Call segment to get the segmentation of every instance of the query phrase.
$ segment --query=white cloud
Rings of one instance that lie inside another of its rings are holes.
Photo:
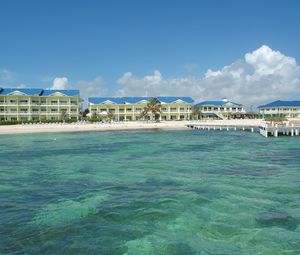
[[[80,80],[76,82],[71,84],[68,79],[67,77],[56,77],[53,81],[53,83],[50,89],[59,89],[57,90],[64,89],[76,89],[80,90],[81,96],[81,97],[85,99],[89,97],[96,96],[101,96],[106,92],[106,88],[104,86],[105,83],[102,77],[99,76],[94,79],[95,80],[89,81]]]
[[[274,51],[270,47],[263,45],[255,51],[245,54],[244,59],[236,61],[230,65],[226,66],[219,70],[213,71],[209,69],[203,77],[194,76],[175,78],[164,78],[161,73],[157,70],[152,74],[142,77],[136,77],[130,72],[125,73],[117,82],[122,87],[116,94],[122,96],[155,96],[159,95],[170,96],[190,96],[197,101],[208,100],[217,100],[223,97],[248,105],[256,105],[278,99],[300,99],[300,68],[297,64],[295,59],[285,55],[278,51]]]
[[[28,87],[24,84],[19,84],[19,85],[15,87],[17,88],[24,88]]]
[[[69,88],[69,84],[68,79],[67,77],[56,77],[53,81],[53,83],[51,87],[49,88],[51,89],[62,90],[67,89]]]
[[[79,89],[82,97],[83,98],[91,97],[102,96],[106,93],[106,88],[104,87],[105,83],[105,82],[102,77],[99,76],[94,79],[95,80],[90,81],[86,81],[82,80],[76,82],[73,86],[73,88],[78,89]]]

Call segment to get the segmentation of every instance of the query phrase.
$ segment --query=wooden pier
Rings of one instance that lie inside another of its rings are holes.
[[[260,134],[266,137],[272,136],[276,137],[281,136],[299,136],[300,130],[300,125],[289,124],[287,123],[283,125],[275,124],[267,124],[267,123],[260,126],[259,129]]]
[[[218,124],[214,125],[203,123],[192,123],[187,125],[185,125],[189,128],[200,130],[224,131],[246,131],[254,133],[255,132],[260,134],[265,137],[274,136],[274,137],[283,136],[299,136],[300,134],[300,125],[294,126],[296,125],[285,123],[287,124],[281,125],[270,123],[263,123],[262,125],[258,126],[252,125],[254,126],[248,125],[249,126],[237,125],[226,125]]]

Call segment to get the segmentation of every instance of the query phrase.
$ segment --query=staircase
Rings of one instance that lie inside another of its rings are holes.
[[[223,120],[226,119],[223,115],[222,113],[214,112],[216,115],[218,117]]]

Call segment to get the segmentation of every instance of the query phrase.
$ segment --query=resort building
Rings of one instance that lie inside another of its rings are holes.
[[[264,105],[258,106],[258,108],[261,114],[265,116],[271,116],[271,117],[275,116],[279,116],[289,118],[300,118],[300,101],[282,101],[278,100]]]
[[[38,89],[0,88],[0,121],[20,121],[37,120],[35,121],[44,120],[59,120],[63,118],[66,119],[78,119],[80,112],[80,99],[79,90],[58,90]]]
[[[142,119],[141,114],[153,97],[111,97],[107,98],[103,97],[92,97],[88,99],[90,115],[93,119],[93,116],[104,116],[109,113],[113,114],[113,119],[116,121],[133,121]],[[160,120],[191,120],[192,107],[193,99],[189,97],[155,97],[160,103],[160,109],[161,113],[159,115]],[[154,120],[156,117],[151,114],[145,118],[149,120]]]
[[[223,99],[219,101],[207,101],[201,102],[195,105],[194,108],[198,110],[198,112],[199,118],[220,119],[239,118],[243,118],[246,112],[242,104],[231,102],[226,99]]]

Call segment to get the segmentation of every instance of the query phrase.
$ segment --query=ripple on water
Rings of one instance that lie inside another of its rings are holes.
[[[5,136],[0,141],[1,168],[0,175],[0,254],[113,254],[117,255],[132,254],[154,255],[187,254],[249,255],[288,254],[296,255],[300,254],[299,200],[300,202],[299,183],[300,176],[299,139],[268,139],[246,132],[226,132],[226,137],[223,132],[189,131],[162,131],[139,132],[99,132],[63,134],[31,134],[19,136]]]

